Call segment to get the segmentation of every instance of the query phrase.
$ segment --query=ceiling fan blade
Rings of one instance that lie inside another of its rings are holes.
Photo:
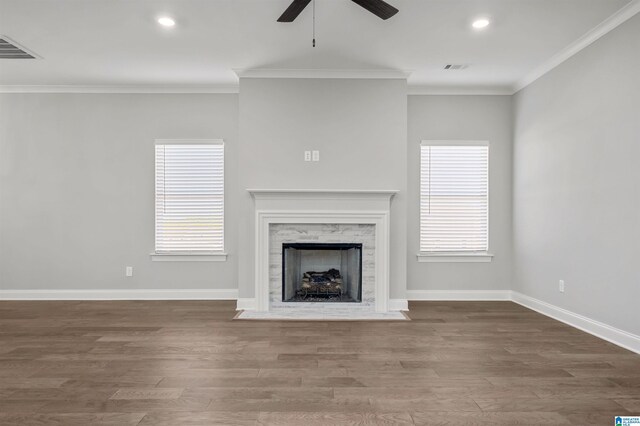
[[[355,3],[384,20],[388,19],[396,14],[399,10],[382,0],[351,0]]]
[[[293,1],[281,16],[278,20],[278,22],[293,22],[311,1],[312,0],[293,0]]]

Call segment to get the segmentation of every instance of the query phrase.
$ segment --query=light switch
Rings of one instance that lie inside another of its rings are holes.
[[[126,268],[125,275],[128,277],[132,277],[133,275],[133,267],[131,266],[127,266]]]
[[[312,161],[316,162],[320,161],[320,154],[318,150],[314,150],[312,153]]]
[[[304,156],[304,161],[308,162],[311,161],[311,151],[305,151]]]

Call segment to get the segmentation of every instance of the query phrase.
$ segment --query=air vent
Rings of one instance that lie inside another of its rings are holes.
[[[446,70],[460,70],[465,69],[469,66],[468,65],[458,64],[448,64],[443,68]]]
[[[18,45],[7,37],[3,36],[0,36],[0,59],[34,59],[37,57],[25,49]]]

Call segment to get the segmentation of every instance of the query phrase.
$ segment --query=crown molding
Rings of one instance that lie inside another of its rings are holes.
[[[124,85],[120,86],[116,85],[0,85],[0,93],[112,93],[116,94],[120,93],[124,94],[128,93],[151,94],[155,93],[160,94],[183,94],[208,93],[215,94],[238,93],[240,87],[236,84],[230,84],[228,85],[212,85],[204,86],[186,85],[182,86],[160,85]]]
[[[245,70],[241,69],[232,70],[237,74],[239,78],[279,78],[302,79],[406,79],[410,76],[410,71],[390,69],[249,69]]]
[[[640,12],[640,0],[631,0],[629,3],[572,43],[527,74],[513,86],[452,86],[408,85],[408,95],[511,95],[523,89]],[[239,93],[239,84],[224,84],[220,85],[83,85],[0,85],[0,93],[166,93],[185,94],[208,93],[214,94]],[[412,74],[410,70],[380,69],[258,69],[233,69],[239,78],[283,78],[346,79],[406,79]],[[24,50],[38,58],[41,57],[30,50]]]
[[[640,12],[640,0],[633,0],[626,5],[575,41],[553,56],[548,60],[536,68],[516,83],[514,93],[521,90],[538,79],[564,62],[608,33]]]
[[[209,94],[232,94],[239,93],[239,85],[228,85],[204,86],[157,86],[145,85],[133,86],[129,85],[117,86],[97,85],[93,86],[85,85],[0,85],[0,93],[64,93],[107,94]],[[408,95],[510,95],[514,93],[512,88],[505,86],[468,86],[408,86]],[[282,76],[260,77],[254,75],[244,78],[359,78],[370,79],[378,78],[387,79],[395,78],[387,74],[386,78],[379,74],[370,73],[368,77],[356,77],[355,73],[349,77],[338,72],[331,77],[327,74],[323,77],[312,77],[310,72],[307,77],[288,77]]]
[[[509,86],[441,86],[419,85],[408,85],[408,95],[512,95],[514,91],[513,87]]]

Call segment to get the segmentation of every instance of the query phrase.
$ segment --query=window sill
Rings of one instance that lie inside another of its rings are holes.
[[[225,262],[227,259],[227,253],[151,253],[150,256],[152,261],[187,262]]]
[[[462,253],[464,252],[456,253],[426,253],[422,252],[417,254],[417,260],[421,263],[459,263],[463,262],[476,263],[484,263],[491,262],[494,255],[490,253]]]

